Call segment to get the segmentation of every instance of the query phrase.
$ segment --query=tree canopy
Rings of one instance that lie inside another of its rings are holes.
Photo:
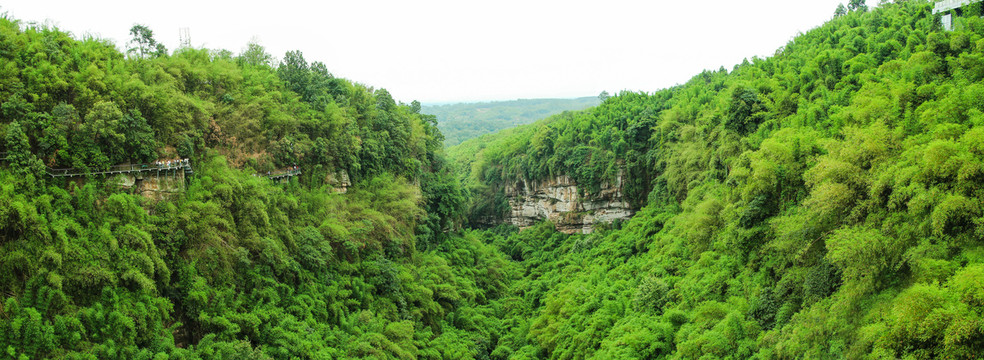
[[[942,31],[929,1],[899,1],[864,10],[852,1],[842,14],[792,40],[769,58],[751,58],[729,69],[702,72],[683,84],[651,93],[622,91],[592,107],[471,139],[444,152],[437,118],[416,102],[401,104],[387,91],[333,76],[327,67],[292,50],[278,63],[257,43],[241,53],[193,48],[125,55],[112,44],[0,16],[0,288],[0,359],[299,359],[369,358],[430,359],[598,359],[978,358],[984,351],[984,100],[984,20],[974,16],[955,18],[955,32]],[[511,209],[504,188],[521,180],[544,180],[567,175],[578,187],[580,197],[595,197],[618,183],[636,214],[627,221],[598,225],[592,234],[562,234],[548,221],[521,230],[505,225],[479,229]],[[190,156],[195,169],[176,193],[150,197],[97,176],[65,180],[46,176],[46,166],[98,170],[114,165]],[[304,174],[281,184],[253,174],[297,164]],[[353,183],[343,194],[336,189],[344,176]]]
[[[942,32],[930,1],[889,2],[869,11],[852,1],[849,9],[826,24],[798,36],[769,58],[752,58],[732,68],[703,72],[680,86],[651,93],[623,92],[592,109],[555,116],[534,124],[471,140],[449,150],[473,195],[468,216],[477,225],[501,214],[505,186],[520,179],[534,181],[569,175],[588,198],[611,185],[615,177],[625,173],[624,193],[639,210],[631,220],[588,235],[562,235],[545,223],[513,235],[492,235],[492,242],[523,267],[523,276],[511,284],[519,305],[505,315],[512,322],[492,356],[499,358],[778,358],[976,358],[984,349],[984,305],[975,300],[984,287],[980,281],[983,225],[980,138],[982,134],[981,63],[984,20],[974,16],[955,18],[955,32]]]

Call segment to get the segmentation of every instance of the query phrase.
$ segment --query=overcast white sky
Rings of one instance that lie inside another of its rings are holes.
[[[172,51],[179,43],[179,28],[189,28],[193,46],[239,52],[254,38],[278,59],[288,50],[301,50],[308,61],[323,61],[333,74],[372,86],[386,88],[399,101],[441,102],[503,100],[530,98],[594,96],[604,90],[614,93],[623,90],[653,91],[681,83],[703,70],[734,66],[745,58],[770,56],[799,32],[805,32],[831,18],[837,4],[848,0],[764,0],[726,1],[600,0],[390,1],[215,1],[3,0],[0,11],[26,22],[49,22],[78,36],[89,34],[112,40],[124,50],[131,26],[136,23],[147,25],[155,32],[155,37]]]

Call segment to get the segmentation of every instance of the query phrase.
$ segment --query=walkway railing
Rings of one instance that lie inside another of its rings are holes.
[[[94,171],[86,171],[74,168],[62,168],[58,169],[50,168],[46,168],[46,173],[53,178],[104,175],[143,173],[156,173],[183,170],[187,176],[194,173],[188,159],[174,161],[139,164],[132,164],[112,166],[106,170]],[[293,167],[280,172],[265,174],[256,176],[264,176],[272,180],[283,180],[303,174],[299,168]],[[7,154],[4,152],[0,152],[0,161],[5,160]]]
[[[56,169],[48,168],[46,173],[53,178],[64,177],[73,177],[95,175],[106,175],[125,174],[140,173],[176,171],[182,170],[187,174],[192,174],[193,170],[188,159],[175,161],[159,163],[137,164],[121,165],[113,166],[106,170],[98,171],[84,171],[79,169],[71,168]]]
[[[292,168],[282,172],[274,173],[265,175],[268,179],[275,180],[288,179],[288,178],[301,175],[301,170],[299,169]]]

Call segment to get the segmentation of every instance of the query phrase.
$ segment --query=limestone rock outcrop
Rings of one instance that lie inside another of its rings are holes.
[[[334,192],[339,193],[347,193],[348,188],[351,187],[351,181],[349,176],[346,170],[338,170],[327,175],[325,180],[332,188]]]
[[[552,221],[559,231],[567,233],[591,233],[597,223],[609,223],[630,218],[634,212],[628,202],[624,200],[622,190],[623,180],[620,174],[614,184],[603,184],[601,192],[588,198],[582,198],[575,183],[568,176],[560,176],[544,181],[533,181],[521,180],[505,187],[505,194],[508,198],[511,209],[505,220],[509,223],[522,228],[531,226],[544,219]]]
[[[147,198],[155,200],[161,200],[173,195],[185,192],[185,173],[182,169],[177,171],[172,171],[162,172],[158,174],[150,173],[118,174],[110,178],[110,182],[127,189],[135,188],[135,192]]]

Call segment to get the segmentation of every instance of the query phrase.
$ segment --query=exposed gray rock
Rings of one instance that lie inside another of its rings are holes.
[[[339,170],[328,174],[325,181],[332,187],[334,192],[339,193],[347,193],[348,188],[351,186],[350,178],[346,170]]]
[[[159,173],[145,173],[119,174],[111,177],[109,181],[123,188],[135,188],[137,193],[149,199],[160,200],[185,191],[185,174],[183,170],[177,170],[175,171],[163,171]]]
[[[581,199],[577,185],[567,176],[559,176],[549,180],[540,182],[528,181],[524,179],[505,187],[505,193],[509,200],[511,210],[505,221],[524,229],[544,219],[552,221],[559,231],[567,233],[592,233],[595,224],[612,222],[616,220],[629,218],[635,213],[624,199],[622,190],[623,180],[621,174],[616,179],[615,184],[604,184],[600,193],[587,199]]]

